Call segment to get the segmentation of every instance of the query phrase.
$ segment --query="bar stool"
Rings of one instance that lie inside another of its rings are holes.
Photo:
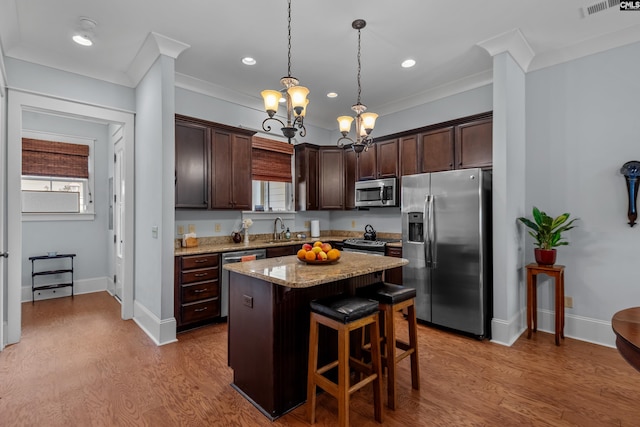
[[[382,392],[378,313],[378,302],[354,296],[339,296],[324,299],[311,301],[307,394],[308,414],[311,424],[315,424],[316,390],[317,385],[338,400],[338,410],[339,426],[345,427],[349,426],[349,407],[350,395],[369,383],[373,383],[374,409],[374,416],[377,422],[382,422]],[[338,359],[321,367],[317,367],[318,359],[318,337],[320,324],[338,331]],[[372,359],[371,364],[366,364],[350,355],[350,332],[368,327],[373,340],[371,349]],[[351,386],[350,381],[350,367],[356,371],[365,374],[364,378]],[[337,383],[330,380],[324,374],[337,367],[338,375]]]
[[[391,409],[395,409],[396,403],[396,364],[410,355],[411,371],[411,382],[414,389],[418,391],[420,387],[417,336],[417,323],[415,311],[415,305],[416,289],[380,282],[360,289],[356,292],[361,296],[378,301],[382,319],[384,335],[381,339],[382,343],[382,366],[387,369],[387,391],[388,395],[387,406]],[[407,309],[409,343],[396,338],[395,329],[395,313]],[[398,353],[396,348],[403,351]]]

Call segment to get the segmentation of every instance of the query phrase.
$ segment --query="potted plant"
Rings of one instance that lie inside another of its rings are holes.
[[[528,232],[536,241],[537,248],[534,251],[536,263],[543,265],[554,265],[556,258],[556,252],[555,247],[569,245],[567,241],[563,240],[562,233],[575,227],[573,224],[577,218],[568,221],[570,214],[566,213],[554,218],[548,215],[534,206],[533,209],[533,221],[523,217],[517,219],[532,230]]]

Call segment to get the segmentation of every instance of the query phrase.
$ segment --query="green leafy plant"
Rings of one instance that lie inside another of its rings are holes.
[[[554,218],[548,215],[534,206],[533,209],[533,221],[524,217],[517,218],[521,222],[531,229],[529,233],[536,241],[536,246],[541,249],[551,249],[558,246],[569,245],[567,241],[563,240],[562,233],[575,227],[574,222],[577,218],[569,220],[570,214],[566,213]]]

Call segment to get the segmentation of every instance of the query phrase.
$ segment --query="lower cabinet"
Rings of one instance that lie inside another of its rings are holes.
[[[176,319],[178,332],[210,323],[220,317],[221,301],[220,267],[219,254],[209,254],[179,256],[175,257],[175,276],[174,315]]]
[[[285,246],[270,247],[266,249],[266,257],[269,258],[284,256],[295,255],[302,245],[302,243],[298,244],[293,244]]]
[[[403,283],[402,267],[399,267],[387,270],[384,272],[385,282],[400,285],[404,284]],[[402,247],[394,247],[386,246],[385,256],[397,257],[402,258]]]

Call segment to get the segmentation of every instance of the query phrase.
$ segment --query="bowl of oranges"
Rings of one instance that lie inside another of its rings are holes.
[[[328,243],[324,243],[320,241],[315,241],[313,244],[305,243],[297,253],[297,257],[299,260],[308,264],[329,264],[337,262],[340,258],[340,251],[334,248]]]

